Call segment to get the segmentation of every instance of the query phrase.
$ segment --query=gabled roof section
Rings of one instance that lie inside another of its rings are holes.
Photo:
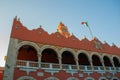
[[[26,41],[29,41],[37,43],[46,44],[59,46],[64,47],[79,49],[87,50],[90,51],[103,53],[118,54],[120,55],[120,47],[119,49],[116,45],[110,46],[110,45],[106,43],[102,43],[101,41],[96,38],[93,38],[93,39],[89,41],[86,37],[84,39],[80,40],[75,36],[73,35],[74,34],[70,35],[69,31],[67,31],[67,32],[69,36],[67,37],[62,34],[58,31],[51,34],[48,34],[48,32],[44,30],[41,26],[39,28],[31,30],[27,29],[20,21],[21,20],[17,19],[17,17],[15,17],[13,23],[11,35],[11,38],[14,38]],[[60,28],[59,26],[61,26],[65,28],[67,27],[65,26],[64,25],[62,22],[58,25],[58,29],[59,28]],[[67,30],[69,29],[65,29]]]

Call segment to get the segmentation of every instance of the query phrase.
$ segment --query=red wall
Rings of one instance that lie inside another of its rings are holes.
[[[17,68],[15,68],[14,75],[14,80],[15,80],[22,76],[31,76],[35,78],[37,80],[44,80],[44,79],[52,76],[56,77],[61,80],[66,80],[70,77],[75,77],[79,79],[79,80],[83,80],[87,77],[92,77],[96,80],[97,80],[101,77],[105,77],[108,73],[109,74],[113,76],[112,74],[107,72],[102,75],[96,72],[94,72],[89,75],[86,73],[81,72],[83,71],[79,71],[77,74],[76,72],[73,76],[69,73],[65,73],[67,72],[62,70],[57,73],[56,73],[53,75],[50,74],[50,73],[43,71],[45,70],[38,69],[37,71],[33,72],[33,71],[28,74],[30,75],[27,75],[25,71],[22,71]],[[41,72],[45,75],[43,76],[38,76],[37,74],[38,72]],[[118,73],[114,75],[117,77],[120,78],[120,73]],[[83,74],[83,77],[79,77],[79,74]]]

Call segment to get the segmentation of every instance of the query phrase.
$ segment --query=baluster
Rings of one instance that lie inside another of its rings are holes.
[[[70,70],[72,70],[72,65],[68,65]]]
[[[51,70],[53,65],[51,63],[50,65],[49,63],[49,67]]]
[[[29,61],[26,61],[26,67],[29,67]]]

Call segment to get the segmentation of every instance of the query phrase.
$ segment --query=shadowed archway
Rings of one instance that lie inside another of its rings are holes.
[[[37,52],[33,46],[28,45],[24,45],[21,47],[20,48],[18,51],[18,53],[17,60],[21,60],[34,61],[38,61],[38,59]]]
[[[85,53],[81,53],[78,55],[78,59],[79,65],[90,65],[89,59],[88,58],[86,54]]]
[[[102,64],[100,60],[99,56],[95,55],[92,55],[92,60],[93,66],[102,66]]]
[[[75,61],[74,57],[71,52],[67,51],[64,51],[62,54],[62,64],[76,64]]]
[[[42,55],[41,62],[52,63],[60,63],[58,61],[58,57],[56,52],[52,49],[48,48],[47,48],[43,50]]]

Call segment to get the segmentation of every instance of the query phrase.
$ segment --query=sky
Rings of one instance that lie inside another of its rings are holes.
[[[7,54],[8,47],[10,38],[11,31],[14,17],[17,16],[23,24],[25,26],[29,29],[35,29],[39,27],[41,25],[43,29],[49,33],[49,34],[53,33],[57,31],[57,27],[60,22],[64,23],[65,26],[67,26],[70,33],[75,35],[77,38],[81,40],[84,37],[88,38],[88,40],[91,40],[92,39],[90,34],[89,29],[88,29],[82,25],[81,26],[81,22],[86,21],[88,22],[89,26],[91,29],[94,37],[97,37],[102,43],[106,42],[110,45],[112,45],[113,42],[116,46],[120,46],[120,0],[0,0],[0,45],[0,66],[4,66],[5,65],[4,56],[8,55]]]

